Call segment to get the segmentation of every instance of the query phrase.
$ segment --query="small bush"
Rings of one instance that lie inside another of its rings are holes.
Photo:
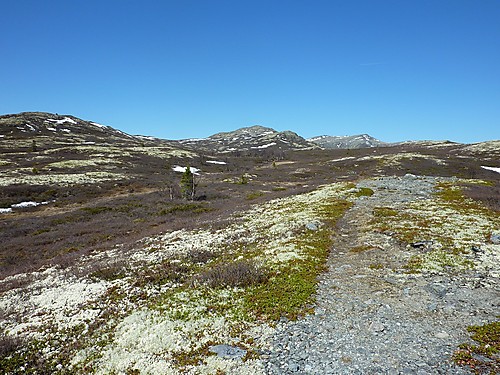
[[[186,257],[189,262],[197,264],[201,263],[204,264],[213,259],[217,257],[216,256],[212,251],[208,250],[195,249],[191,249],[188,253]]]
[[[177,262],[172,262],[167,260],[153,267],[144,268],[137,277],[136,286],[143,286],[147,284],[161,285],[173,282],[177,283],[181,283],[185,281],[189,273],[192,272],[190,266]]]
[[[204,284],[213,288],[222,287],[245,287],[260,284],[266,281],[268,278],[267,272],[261,267],[257,265],[255,261],[243,260],[233,262],[231,263],[222,263],[202,273],[193,279],[193,284]]]
[[[0,358],[2,358],[7,357],[13,353],[18,349],[19,349],[22,343],[20,339],[19,338],[10,336],[9,336],[4,335],[0,336]]]

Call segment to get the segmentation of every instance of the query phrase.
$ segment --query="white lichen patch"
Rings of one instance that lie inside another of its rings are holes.
[[[396,215],[384,217],[382,221],[375,222],[374,229],[380,229],[389,230],[408,243],[426,241],[430,243],[427,250],[413,257],[409,266],[423,272],[439,272],[449,269],[456,270],[474,268],[483,270],[493,275],[498,275],[500,268],[500,246],[488,244],[490,234],[498,232],[500,227],[500,217],[493,214],[479,204],[464,197],[454,200],[442,198],[439,194],[430,198],[418,200],[399,208]],[[459,192],[459,186],[445,185],[449,192]],[[469,180],[455,180],[456,183],[472,182]],[[482,183],[480,180],[474,183]]]
[[[196,154],[190,151],[179,149],[163,147],[134,147],[126,149],[132,153],[139,153],[147,155],[165,159],[169,159],[173,157],[185,157],[192,158],[196,156]]]
[[[52,267],[35,275],[37,280],[25,288],[11,290],[2,295],[0,302],[0,310],[11,312],[11,316],[4,320],[0,321],[0,329],[10,335],[21,335],[43,339],[44,334],[43,327],[49,325],[53,325],[62,330],[71,328],[94,319],[98,311],[93,309],[86,309],[88,302],[101,296],[109,287],[110,283],[103,281],[96,282],[86,279],[80,279],[75,276],[67,276]],[[15,318],[22,316],[20,321]]]
[[[127,178],[123,174],[107,172],[88,172],[86,173],[77,173],[71,174],[67,173],[59,174],[31,174],[11,173],[7,176],[3,176],[0,180],[0,186],[7,186],[17,184],[40,185],[51,185],[68,186],[80,184],[92,184],[107,181],[121,180]]]
[[[56,162],[51,163],[47,165],[47,168],[61,168],[68,169],[89,167],[106,166],[106,165],[115,166],[118,164],[116,159],[106,158],[95,158],[90,160],[86,159],[74,160],[67,160]]]
[[[400,165],[404,161],[418,160],[425,161],[432,161],[439,165],[447,165],[446,161],[443,160],[432,155],[416,153],[411,153],[402,153],[387,155],[371,155],[363,157],[357,159],[358,161],[371,160],[379,160],[385,165]]]

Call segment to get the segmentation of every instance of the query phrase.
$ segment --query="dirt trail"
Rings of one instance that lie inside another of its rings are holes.
[[[389,233],[377,233],[368,229],[374,207],[386,207],[397,208],[409,202],[430,196],[436,179],[410,177],[401,179],[397,177],[366,181],[357,185],[374,189],[374,196],[360,198],[338,223],[338,233],[329,262],[329,271],[322,277],[318,292],[315,314],[296,322],[283,322],[279,324],[266,368],[269,374],[460,374],[470,373],[454,365],[450,358],[457,345],[468,340],[466,326],[483,323],[498,314],[500,303],[499,288],[481,287],[482,275],[466,274],[452,276],[447,274],[413,275],[407,273],[403,266],[412,254],[418,251],[401,243]]]

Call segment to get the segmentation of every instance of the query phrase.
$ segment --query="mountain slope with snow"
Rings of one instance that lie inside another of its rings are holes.
[[[317,144],[323,148],[330,149],[343,149],[364,148],[381,147],[391,145],[374,138],[367,134],[360,134],[362,135],[344,136],[332,136],[326,135],[314,137],[307,140]]]
[[[309,142],[292,131],[287,131],[279,132],[271,128],[255,125],[257,126],[245,127],[234,131],[218,133],[204,139],[189,139],[178,141],[183,145],[198,150],[203,150],[226,153],[226,152],[249,151],[257,152],[265,150],[300,150],[315,149],[319,147],[313,143]]]

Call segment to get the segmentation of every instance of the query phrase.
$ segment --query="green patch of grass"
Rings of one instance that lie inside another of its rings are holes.
[[[386,267],[381,263],[371,263],[368,267],[371,269],[376,270],[383,269]]]
[[[469,367],[476,374],[496,374],[500,372],[500,361],[499,357],[500,349],[500,321],[496,321],[491,323],[479,326],[472,326],[468,327],[468,331],[472,333],[471,338],[478,344],[461,344],[453,356],[453,360],[459,365]]]
[[[41,229],[37,230],[31,234],[34,236],[39,235],[45,233],[50,232],[50,229],[46,228]]]
[[[371,196],[375,193],[374,192],[372,189],[364,187],[361,187],[356,193],[355,191],[355,196],[358,197],[367,196]]]
[[[213,209],[202,203],[186,203],[184,204],[176,204],[163,209],[157,212],[157,215],[160,216],[166,215],[174,213],[188,212],[198,214],[210,211]]]
[[[272,191],[285,191],[288,189],[284,187],[274,187],[273,186]]]
[[[312,232],[306,232],[295,240],[295,245],[303,250],[303,257],[292,261],[284,268],[277,269],[265,283],[249,288],[244,297],[245,308],[257,319],[275,321],[282,317],[294,319],[311,311],[310,305],[313,301],[312,295],[316,290],[318,275],[326,270],[326,263],[332,244],[331,229],[338,218],[342,216],[353,203],[338,200],[324,205],[320,209],[324,220],[330,223],[331,227]]]
[[[246,194],[246,198],[248,200],[253,200],[258,198],[264,195],[264,193],[260,191],[257,191]]]
[[[377,218],[393,217],[398,215],[398,211],[388,207],[375,207],[372,212],[374,217]]]
[[[85,207],[80,209],[80,210],[90,214],[92,215],[96,215],[101,213],[110,211],[114,210],[110,207],[104,206],[100,206],[96,207]]]

